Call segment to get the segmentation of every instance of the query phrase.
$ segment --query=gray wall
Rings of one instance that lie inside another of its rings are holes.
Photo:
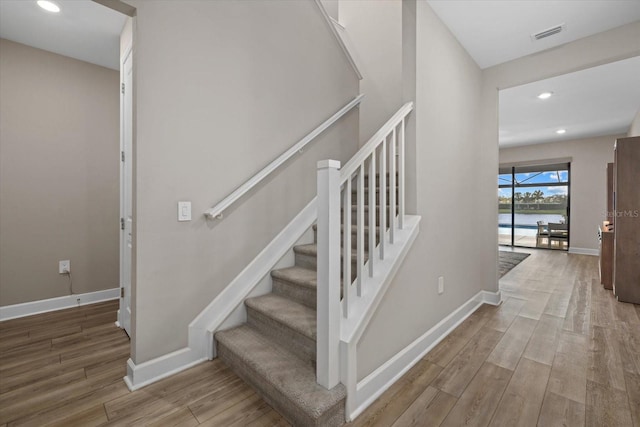
[[[119,191],[119,77],[116,71],[1,39],[0,44],[0,114],[2,121],[0,134],[0,306],[68,295],[69,278],[58,274],[58,260],[70,259],[74,293],[84,293],[118,287]]]
[[[353,52],[363,77],[360,83],[360,91],[365,94],[360,110],[360,142],[364,143],[402,106],[402,0],[350,1],[340,0],[339,5],[340,23],[345,26]]]
[[[613,135],[575,140],[500,149],[499,158],[501,165],[509,165],[545,161],[552,163],[554,159],[562,159],[571,158],[571,192],[570,196],[571,208],[571,233],[570,244],[572,249],[598,249],[597,228],[606,217],[606,164],[613,161],[613,147],[615,139],[624,135]]]
[[[416,123],[415,153],[417,196],[417,212],[422,218],[420,234],[358,345],[358,378],[362,379],[441,320],[482,289],[493,290],[497,289],[495,250],[489,258],[488,267],[484,266],[482,254],[493,250],[491,235],[487,237],[481,213],[490,209],[495,191],[495,176],[489,181],[479,182],[476,174],[495,168],[493,164],[477,163],[478,153],[486,147],[475,137],[482,85],[481,70],[437,17],[426,2],[419,1],[415,6],[416,20],[415,54],[416,58],[416,109],[413,117]],[[445,276],[445,294],[437,295],[438,276]],[[462,196],[467,197],[467,208],[460,208]],[[404,44],[412,45],[413,40],[403,40]]]
[[[132,357],[137,364],[186,346],[188,325],[265,246],[315,195],[317,160],[330,158],[345,161],[355,153],[358,143],[357,109],[320,137],[312,146],[237,204],[219,221],[206,221],[202,213],[222,199],[358,94],[358,79],[312,0],[296,1],[207,2],[197,1],[165,2],[131,1],[138,11],[134,27],[136,88],[136,197],[135,215],[136,261]],[[192,200],[193,222],[177,222],[177,202],[181,200]]]
[[[633,121],[627,134],[628,137],[639,136],[640,136],[640,112],[639,110]]]

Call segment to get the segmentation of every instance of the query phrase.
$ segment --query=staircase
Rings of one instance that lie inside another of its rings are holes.
[[[265,400],[295,426],[340,426],[358,411],[358,406],[369,400],[371,391],[359,391],[357,379],[357,343],[418,232],[419,217],[404,214],[404,120],[414,106],[407,102],[345,165],[331,159],[318,162],[318,195],[313,206],[317,209],[314,244],[294,246],[295,266],[271,271],[272,285],[270,294],[247,298],[248,292],[235,301],[238,305],[245,297],[246,322],[239,326],[215,333],[217,356],[224,360],[241,378],[254,387]],[[266,264],[263,275],[275,264]],[[307,230],[314,216],[304,225]]]
[[[263,296],[247,299],[245,303],[247,311],[247,323],[237,328],[215,333],[218,355],[244,380],[255,388],[270,405],[296,426],[338,426],[343,424],[345,419],[344,405],[346,390],[341,383],[329,391],[317,384],[315,367],[316,351],[316,273],[312,266],[314,244],[295,247],[296,263],[294,267],[272,271],[273,292]]]
[[[316,360],[317,244],[294,246],[295,266],[271,271],[272,293],[262,296],[246,299],[247,322],[243,326],[215,333],[218,356],[223,360],[244,380],[255,388],[265,400],[295,426],[339,426],[345,422],[345,388],[341,383],[329,391],[317,384],[315,365]],[[355,254],[351,254],[352,260],[352,282],[356,275]],[[365,229],[365,241],[368,242],[368,223]],[[317,225],[312,228],[317,241]],[[379,238],[379,227],[376,227],[376,237]],[[354,227],[351,231],[355,237],[356,231]]]

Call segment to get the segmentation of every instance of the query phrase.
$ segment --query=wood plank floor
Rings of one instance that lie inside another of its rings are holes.
[[[599,284],[597,257],[533,249],[516,250],[533,254],[499,280],[504,302],[500,307],[482,306],[430,352],[401,379],[349,425],[359,426],[617,426],[640,427],[640,306],[617,302],[614,297]],[[427,373],[431,381],[419,380]]]
[[[130,342],[125,333],[114,325],[119,301],[112,301],[8,321],[0,322],[0,426],[99,426],[103,425],[126,426],[190,426],[199,424],[213,426],[242,426],[289,425],[282,418],[219,360],[204,363],[174,376],[131,393],[123,382],[130,351]]]
[[[598,284],[597,258],[543,250],[524,250],[533,254],[500,280],[504,301],[500,307],[482,306],[390,388],[350,425],[401,426],[631,426],[640,427],[640,307],[618,302]],[[129,392],[122,379],[129,354],[129,339],[114,325],[118,301],[114,301],[0,323],[0,426],[34,425],[81,426],[117,425],[190,426],[277,426],[289,424],[219,360],[205,363],[137,391]]]

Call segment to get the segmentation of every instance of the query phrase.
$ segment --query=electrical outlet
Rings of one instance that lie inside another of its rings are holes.
[[[438,294],[443,294],[444,292],[444,276],[440,276],[438,279]]]
[[[59,274],[69,274],[70,272],[70,260],[61,260],[63,261],[59,261]]]

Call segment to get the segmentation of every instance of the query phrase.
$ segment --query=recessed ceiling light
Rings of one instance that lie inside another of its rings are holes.
[[[540,93],[537,97],[540,99],[546,99],[550,98],[553,94],[553,92],[542,92],[544,93]]]
[[[555,133],[560,134],[564,134],[566,133],[566,129],[559,129],[555,131],[557,132]]]
[[[57,13],[60,12],[60,7],[55,3],[51,1],[45,0],[38,0],[37,3],[41,8],[49,12]]]

